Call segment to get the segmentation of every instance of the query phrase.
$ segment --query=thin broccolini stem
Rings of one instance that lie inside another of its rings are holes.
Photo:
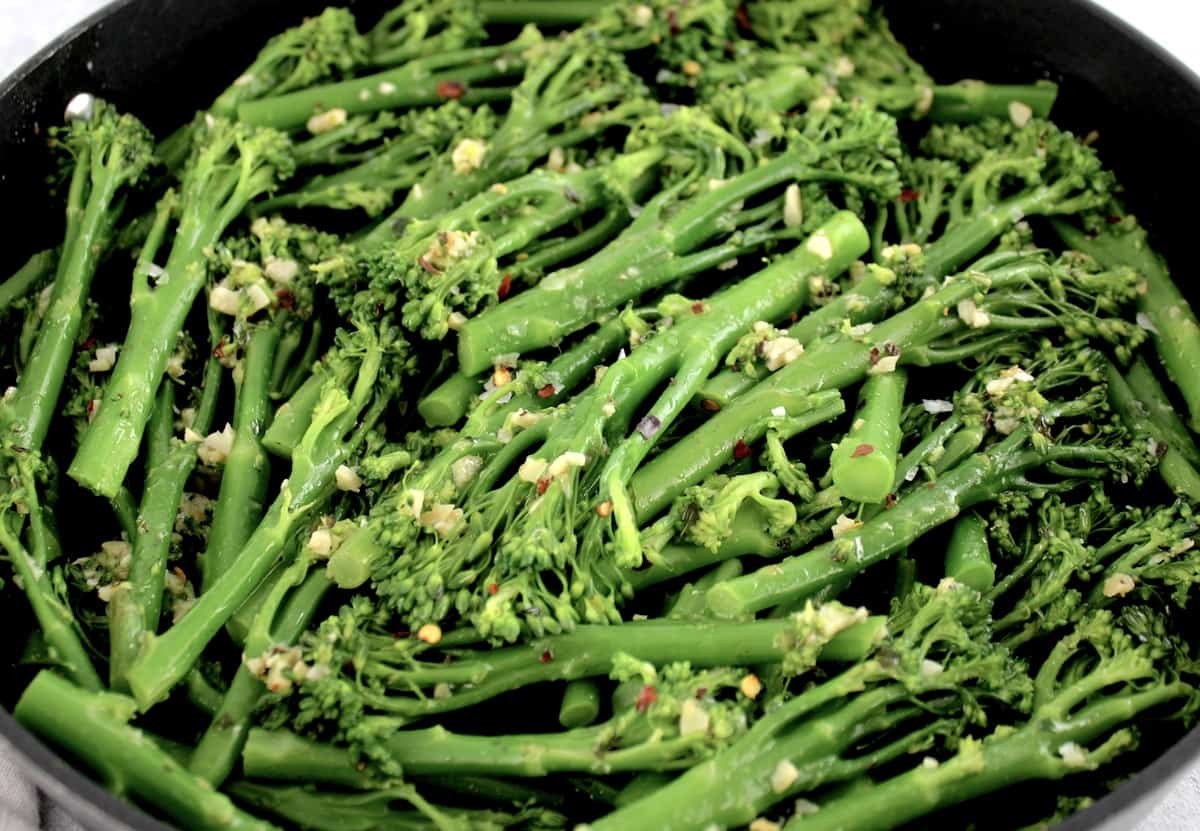
[[[47,249],[33,255],[12,275],[0,284],[0,313],[17,301],[28,295],[32,288],[55,271],[55,266],[58,256],[57,249]]]

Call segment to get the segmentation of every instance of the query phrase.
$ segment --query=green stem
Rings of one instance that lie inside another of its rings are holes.
[[[789,619],[734,623],[722,622],[679,622],[651,621],[626,623],[621,626],[579,626],[574,632],[535,640],[523,645],[490,651],[485,659],[391,671],[380,677],[392,689],[404,690],[444,683],[452,685],[452,695],[443,698],[390,696],[372,700],[372,704],[395,716],[414,718],[454,711],[486,701],[502,693],[545,681],[565,681],[608,675],[613,655],[618,651],[657,665],[686,660],[694,667],[767,664],[781,661],[790,648],[788,635],[796,625]],[[841,632],[821,650],[820,660],[829,662],[858,661],[873,649],[884,626],[883,618],[872,618],[862,624]]]
[[[270,472],[270,464],[261,440],[270,419],[270,380],[276,351],[282,332],[282,322],[276,321],[256,327],[249,337],[242,363],[243,377],[236,389],[233,421],[234,437],[233,445],[225,461],[218,495],[203,557],[203,586],[205,590],[226,571],[261,519]]]
[[[1200,475],[1183,454],[1172,447],[1167,433],[1160,428],[1158,422],[1146,416],[1146,409],[1116,368],[1110,363],[1106,363],[1106,377],[1109,403],[1131,433],[1151,439],[1161,447],[1157,471],[1172,492],[1194,503],[1200,501]]]
[[[947,545],[944,561],[944,571],[945,575],[981,593],[987,593],[994,586],[996,569],[989,548],[986,522],[976,514],[972,513],[961,517],[956,521]]]
[[[37,285],[54,272],[58,255],[57,249],[47,249],[31,256],[26,263],[0,285],[0,312],[6,310],[15,302],[25,297]]]
[[[1013,105],[1023,105],[1029,107],[1037,118],[1047,118],[1057,98],[1058,86],[1046,80],[1024,85],[1009,85],[991,84],[976,80],[965,80],[951,85],[939,85],[934,87],[934,95],[929,117],[936,122],[973,122],[988,118],[1011,119]]]
[[[127,723],[136,711],[130,699],[112,693],[83,691],[49,671],[42,671],[26,689],[14,709],[14,716],[26,727],[62,749],[97,773],[111,789],[133,795],[150,803],[182,827],[199,831],[266,831],[275,827],[238,810],[230,800],[190,773],[143,732]]]
[[[266,692],[263,683],[244,666],[240,665],[209,726],[199,741],[189,763],[189,771],[215,787],[220,787],[230,774],[241,752],[251,725],[253,714]],[[331,584],[320,570],[311,574],[299,588],[292,592],[278,615],[272,615],[271,635],[276,643],[287,645],[293,643],[310,624]],[[245,649],[250,657],[265,652],[272,644],[248,643]]]
[[[907,374],[903,369],[893,372],[869,377],[861,388],[859,404],[850,430],[840,441],[831,458],[830,471],[834,485],[844,497],[853,501],[879,504],[893,491],[901,433],[900,419],[903,408]]]
[[[162,384],[147,436],[148,456],[152,462],[145,482],[137,520],[138,532],[132,539],[129,579],[115,589],[107,610],[110,634],[110,685],[123,692],[127,687],[126,677],[146,638],[158,631],[162,614],[162,604],[171,538],[185,485],[197,462],[196,447],[175,438],[175,385],[168,380]],[[211,356],[206,363],[202,390],[193,422],[193,429],[202,434],[210,429],[218,402],[222,377],[222,366]],[[213,342],[219,341],[214,331]]]
[[[489,24],[524,24],[531,23],[548,26],[561,26],[584,23],[589,20],[609,4],[612,0],[481,0],[475,7]]]
[[[593,723],[599,714],[601,701],[599,686],[591,679],[578,679],[567,683],[564,689],[558,717],[560,725],[568,729],[584,727]]]
[[[312,87],[287,94],[241,103],[238,108],[238,120],[252,125],[288,130],[304,126],[311,116],[339,108],[350,115],[438,104],[445,100],[439,94],[439,85],[444,82],[465,84],[468,92],[459,100],[467,105],[505,99],[511,90],[501,88],[473,87],[476,83],[521,75],[525,68],[518,42],[496,46],[470,48],[442,55],[420,58],[386,71],[345,81]]]
[[[956,518],[963,509],[990,498],[1012,485],[1014,477],[1043,461],[1043,455],[1026,449],[1030,431],[1023,427],[983,454],[975,456],[926,486],[914,490],[892,508],[878,515],[853,532],[819,546],[802,555],[794,556],[713,588],[708,595],[709,608],[720,617],[737,617],[765,609],[785,601],[810,596],[834,581],[854,575],[904,549],[930,530]]]
[[[1133,363],[1125,376],[1125,380],[1151,420],[1162,433],[1167,445],[1181,454],[1193,465],[1200,465],[1200,451],[1187,427],[1180,418],[1177,410],[1165,393],[1146,360],[1140,356]]]
[[[479,378],[467,376],[460,372],[455,372],[417,403],[418,412],[429,428],[448,427],[458,423],[466,414],[474,402],[477,401],[483,386]]]

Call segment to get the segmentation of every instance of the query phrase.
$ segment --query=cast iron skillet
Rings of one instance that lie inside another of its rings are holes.
[[[978,77],[996,81],[1051,77],[1063,84],[1056,120],[1080,133],[1098,129],[1102,154],[1128,188],[1128,202],[1151,230],[1156,246],[1174,263],[1174,275],[1193,304],[1200,304],[1200,289],[1193,290],[1188,255],[1195,250],[1196,195],[1200,193],[1200,175],[1191,150],[1200,146],[1200,81],[1156,45],[1086,0],[889,0],[892,23],[899,37],[939,79]],[[77,91],[95,92],[137,115],[158,131],[173,127],[211,99],[241,70],[266,38],[336,0],[118,0],[51,44],[0,85],[0,240],[0,274],[11,273],[25,256],[59,239],[61,219],[44,197],[45,151],[40,137],[45,125],[60,123],[65,102]],[[110,795],[29,734],[0,707],[0,740],[7,740],[26,759],[28,775],[86,826],[101,831],[164,831],[165,825]],[[1197,727],[1126,784],[1058,827],[1063,831],[1127,829],[1149,812],[1200,753],[1200,731]],[[20,677],[13,667],[15,637],[0,645],[0,678]],[[349,0],[364,20],[384,5],[383,0]],[[23,611],[0,609],[0,632],[25,619]],[[0,683],[0,702],[9,707],[19,691]]]

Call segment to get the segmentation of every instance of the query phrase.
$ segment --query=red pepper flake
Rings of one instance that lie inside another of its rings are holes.
[[[741,439],[739,439],[734,446],[733,454],[735,459],[740,460],[747,458],[750,455],[751,451],[750,447]]]
[[[86,414],[89,420],[90,421],[94,416],[98,402],[94,399],[90,399],[86,405]]]
[[[441,273],[441,269],[432,264],[422,255],[417,257],[417,262],[420,267],[428,273],[435,274]]]
[[[708,691],[707,687],[701,687],[696,689],[695,697],[698,701],[702,699],[707,695]]]
[[[889,493],[886,498],[884,504],[884,509],[887,510],[893,507],[897,504],[898,500],[896,493]]]
[[[553,652],[549,648],[541,654],[539,658],[539,662],[543,664],[548,664],[554,660],[554,656]]]
[[[869,455],[874,452],[874,448],[871,444],[863,443],[854,448],[851,454],[851,458],[857,458]]]
[[[538,480],[536,484],[536,490],[538,495],[543,495],[547,490],[550,484],[550,480],[542,478]]]
[[[903,188],[899,197],[899,202],[904,203],[909,203],[917,200],[920,196],[920,192],[910,188]]]
[[[81,350],[85,351],[90,350],[96,345],[97,341],[96,337],[89,337],[81,346]]]
[[[540,398],[547,399],[553,397],[555,393],[555,386],[552,384],[547,384],[538,390],[538,395]]]
[[[793,310],[790,314],[790,319],[792,323],[796,323],[799,319],[799,313]]]
[[[696,302],[691,305],[691,312],[694,314],[702,314],[705,310],[705,304],[702,302]]]
[[[400,630],[392,633],[392,637],[397,640],[410,638],[411,632],[407,630]]]
[[[466,88],[463,83],[456,81],[438,81],[436,87],[436,94],[438,98],[448,100],[457,100],[465,96]]]
[[[280,289],[276,291],[276,297],[279,305],[282,309],[289,310],[293,310],[295,303],[295,297],[288,289]]]
[[[655,687],[651,685],[645,685],[639,692],[635,703],[635,707],[638,713],[645,713],[648,709],[657,699],[657,693]]]
[[[667,16],[669,28],[669,34],[673,36],[680,34],[681,29],[678,22],[678,16],[676,10],[672,8],[667,10]]]
[[[499,586],[496,582],[488,583],[487,590],[490,595],[496,595],[499,591]]]
[[[740,5],[735,12],[735,21],[738,27],[745,31],[751,31],[752,25],[746,5]]]
[[[889,341],[884,344],[883,351],[889,356],[896,356],[900,355],[900,348],[895,344]]]
[[[721,407],[719,403],[710,399],[706,399],[702,401],[701,405],[704,410],[708,412],[720,412]]]
[[[880,351],[877,347],[871,347],[869,354],[869,362],[871,366],[875,366],[879,361],[881,356]]]
[[[497,294],[498,299],[502,301],[508,297],[511,291],[512,280],[511,273],[506,273],[503,277],[498,287]]]

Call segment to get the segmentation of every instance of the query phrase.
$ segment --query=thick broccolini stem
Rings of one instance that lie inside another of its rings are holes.
[[[0,284],[0,313],[9,308],[13,303],[29,294],[32,289],[55,271],[58,253],[55,249],[47,249],[33,255],[14,273]]]
[[[981,593],[987,593],[994,586],[996,569],[991,557],[988,539],[986,522],[976,514],[972,513],[961,517],[956,521],[947,545],[944,561],[944,571],[945,575]]]
[[[26,727],[61,748],[99,774],[111,788],[145,800],[154,805],[182,827],[199,831],[266,831],[275,827],[240,811],[228,798],[191,774],[144,733],[127,723],[135,712],[133,701],[123,696],[108,693],[83,691],[49,671],[42,671],[26,689],[14,710],[14,716]]]
[[[417,406],[418,411],[427,426],[432,428],[452,426],[462,419],[477,400],[483,388],[483,383],[479,378],[467,376],[460,372],[454,372],[448,378],[419,400]]]
[[[190,308],[205,282],[205,253],[254,198],[273,187],[277,179],[291,171],[285,135],[255,130],[214,119],[209,127],[195,130],[200,145],[184,176],[180,201],[180,217],[171,251],[155,286],[145,270],[134,274],[131,302],[131,322],[121,353],[94,421],[89,426],[67,473],[79,483],[100,495],[111,497],[121,485],[135,457],[153,405],[153,399]]]
[[[599,714],[601,706],[600,689],[592,679],[578,679],[567,683],[564,689],[560,706],[558,719],[560,724],[567,729],[579,728],[592,724]]]
[[[548,26],[560,26],[583,23],[591,19],[601,10],[610,4],[610,0],[482,0],[475,5],[483,18],[490,24],[520,24],[531,23]]]
[[[630,481],[634,509],[640,521],[645,522],[658,515],[690,485],[695,484],[733,461],[738,447],[751,447],[760,441],[770,427],[777,408],[783,407],[784,416],[797,434],[831,421],[845,412],[845,402],[835,389],[810,394],[805,387],[790,388],[785,385],[761,385],[740,397],[716,417],[712,418],[689,433],[685,441],[674,444],[636,471]]]
[[[714,587],[707,596],[710,609],[720,617],[737,617],[812,595],[827,585],[860,572],[906,548],[930,530],[956,518],[966,508],[994,498],[998,494],[1015,486],[1024,472],[1043,463],[1081,458],[1104,462],[1112,458],[1106,450],[1052,446],[1043,452],[1027,448],[1032,434],[1029,428],[1022,425],[1003,441],[952,469],[934,481],[909,493],[893,507],[845,535],[798,555]]]
[[[1046,80],[1024,85],[1011,85],[991,84],[976,80],[964,80],[955,84],[934,86],[929,118],[936,122],[973,122],[988,118],[1010,119],[1014,117],[1014,109],[1024,106],[1031,111],[1033,117],[1048,118],[1057,97],[1058,86]]]
[[[874,322],[884,316],[896,298],[895,291],[873,274],[869,273],[850,290],[807,314],[786,330],[786,336],[795,339],[807,348],[815,341],[837,330],[846,319],[855,325],[866,322]],[[727,406],[756,384],[756,379],[743,372],[727,369],[717,374],[705,384],[699,395],[702,407],[714,411]]]
[[[13,397],[7,402],[5,415],[13,442],[34,451],[40,448],[48,431],[76,344],[94,275],[108,247],[124,203],[122,192],[137,182],[152,161],[151,139],[147,130],[131,116],[119,116],[102,102],[97,102],[91,121],[73,126],[65,141],[76,156],[67,206],[67,229],[50,295],[50,299]]]
[[[1138,310],[1149,319],[1156,349],[1169,378],[1179,390],[1188,409],[1190,428],[1194,431],[1200,430],[1200,326],[1193,310],[1176,283],[1172,280],[1165,263],[1150,247],[1144,230],[1132,224],[1132,218],[1128,218],[1104,234],[1092,237],[1065,223],[1055,223],[1055,229],[1064,242],[1076,249],[1093,257],[1106,267],[1131,266],[1143,276],[1146,290],[1138,295]]]
[[[234,441],[225,461],[217,500],[202,560],[204,590],[226,572],[261,518],[271,466],[261,441],[270,419],[270,379],[282,330],[282,314],[279,319],[255,328],[249,338],[242,363],[242,378],[236,389],[233,423]]]
[[[745,173],[684,203],[677,212],[658,224],[636,222],[602,251],[581,263],[548,275],[536,286],[468,321],[460,332],[458,350],[461,370],[474,375],[487,369],[498,355],[527,352],[549,345],[582,327],[596,316],[674,280],[678,274],[675,260],[696,250],[721,230],[732,207],[784,182],[837,180],[836,175],[812,168],[798,156],[786,155]]]
[[[1159,383],[1152,369],[1144,358],[1140,357],[1133,362],[1124,378],[1133,393],[1140,401],[1150,419],[1163,434],[1167,445],[1180,453],[1193,465],[1200,465],[1200,453],[1191,434]]]
[[[831,458],[830,471],[834,485],[845,498],[858,502],[881,503],[893,490],[901,434],[900,418],[903,408],[907,374],[903,369],[872,376],[862,385],[858,410],[850,430],[840,441]]]
[[[1146,437],[1155,443],[1161,456],[1158,461],[1157,471],[1164,482],[1172,492],[1193,502],[1200,502],[1200,475],[1184,455],[1173,447],[1166,432],[1160,428],[1157,421],[1148,417],[1146,408],[1133,392],[1126,380],[1115,366],[1106,362],[1106,378],[1109,404],[1133,434]]]
[[[239,667],[208,728],[201,737],[188,763],[188,769],[214,787],[220,787],[232,771],[250,730],[251,718],[266,692],[263,682],[244,665]],[[301,586],[291,593],[282,609],[269,608],[265,613],[273,619],[269,631],[272,643],[264,643],[261,638],[246,641],[245,654],[252,658],[266,652],[275,643],[292,644],[309,625],[331,584],[324,574],[318,571],[310,575]]]
[[[389,70],[336,83],[315,86],[285,94],[242,103],[237,108],[238,120],[251,125],[289,130],[303,126],[315,115],[336,110],[352,115],[394,109],[438,104],[446,100],[445,84],[455,85],[456,93],[465,92],[459,99],[464,105],[506,99],[512,92],[507,88],[492,88],[475,85],[493,80],[519,76],[526,68],[521,52],[541,40],[536,29],[528,29],[511,42],[496,46],[474,47],[415,59]]]

